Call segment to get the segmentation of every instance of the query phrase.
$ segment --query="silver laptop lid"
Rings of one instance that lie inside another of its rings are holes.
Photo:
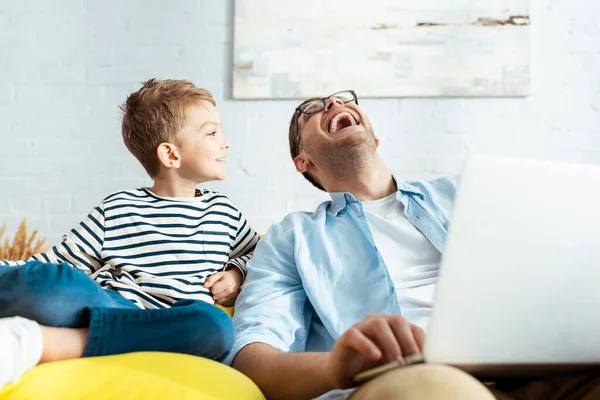
[[[565,164],[477,155],[469,157],[461,176],[447,243],[442,261],[432,317],[428,329],[424,355],[427,361],[469,366],[480,364],[595,363],[600,361],[600,167]]]

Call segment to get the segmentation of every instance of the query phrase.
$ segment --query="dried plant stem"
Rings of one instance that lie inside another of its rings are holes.
[[[24,218],[19,226],[11,244],[8,237],[4,237],[7,228],[7,224],[4,224],[0,230],[0,260],[24,260],[28,259],[33,255],[42,252],[45,248],[46,239],[38,237],[38,229],[34,230],[29,236],[27,230],[26,219]]]

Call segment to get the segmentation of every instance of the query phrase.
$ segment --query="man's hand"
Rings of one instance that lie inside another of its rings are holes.
[[[235,267],[227,271],[215,273],[207,278],[203,286],[209,289],[215,302],[224,306],[233,306],[240,291],[240,288],[242,284],[242,272],[237,268]]]
[[[342,389],[354,386],[352,378],[355,374],[391,361],[420,352],[423,347],[425,336],[421,328],[406,321],[403,317],[396,315],[369,315],[360,322],[354,325],[349,329],[336,341],[328,359],[329,382],[335,387]]]

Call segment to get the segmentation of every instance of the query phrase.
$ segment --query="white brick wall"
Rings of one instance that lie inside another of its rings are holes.
[[[13,232],[23,216],[55,241],[108,193],[149,184],[147,176],[121,143],[118,105],[147,78],[186,78],[214,92],[224,121],[224,129],[231,142],[228,180],[212,186],[230,195],[260,232],[292,210],[312,208],[325,197],[295,172],[287,151],[287,124],[296,101],[230,101],[233,0],[59,0],[1,0],[0,13],[0,221],[8,221]],[[415,99],[362,101],[382,141],[381,153],[396,173],[414,177],[457,172],[467,149],[575,162],[600,163],[600,28],[596,21],[600,15],[600,2],[594,1],[532,0],[532,95],[525,99]]]

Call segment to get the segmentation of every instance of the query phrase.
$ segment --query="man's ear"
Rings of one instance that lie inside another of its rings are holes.
[[[380,141],[379,137],[375,136],[375,139],[376,147],[378,147],[380,143]]]
[[[157,156],[159,161],[164,167],[169,168],[179,168],[181,164],[180,157],[177,147],[169,143],[164,142],[160,144],[157,148]]]
[[[303,154],[301,154],[296,157],[293,161],[298,172],[303,173],[307,172],[311,162],[307,156]]]

